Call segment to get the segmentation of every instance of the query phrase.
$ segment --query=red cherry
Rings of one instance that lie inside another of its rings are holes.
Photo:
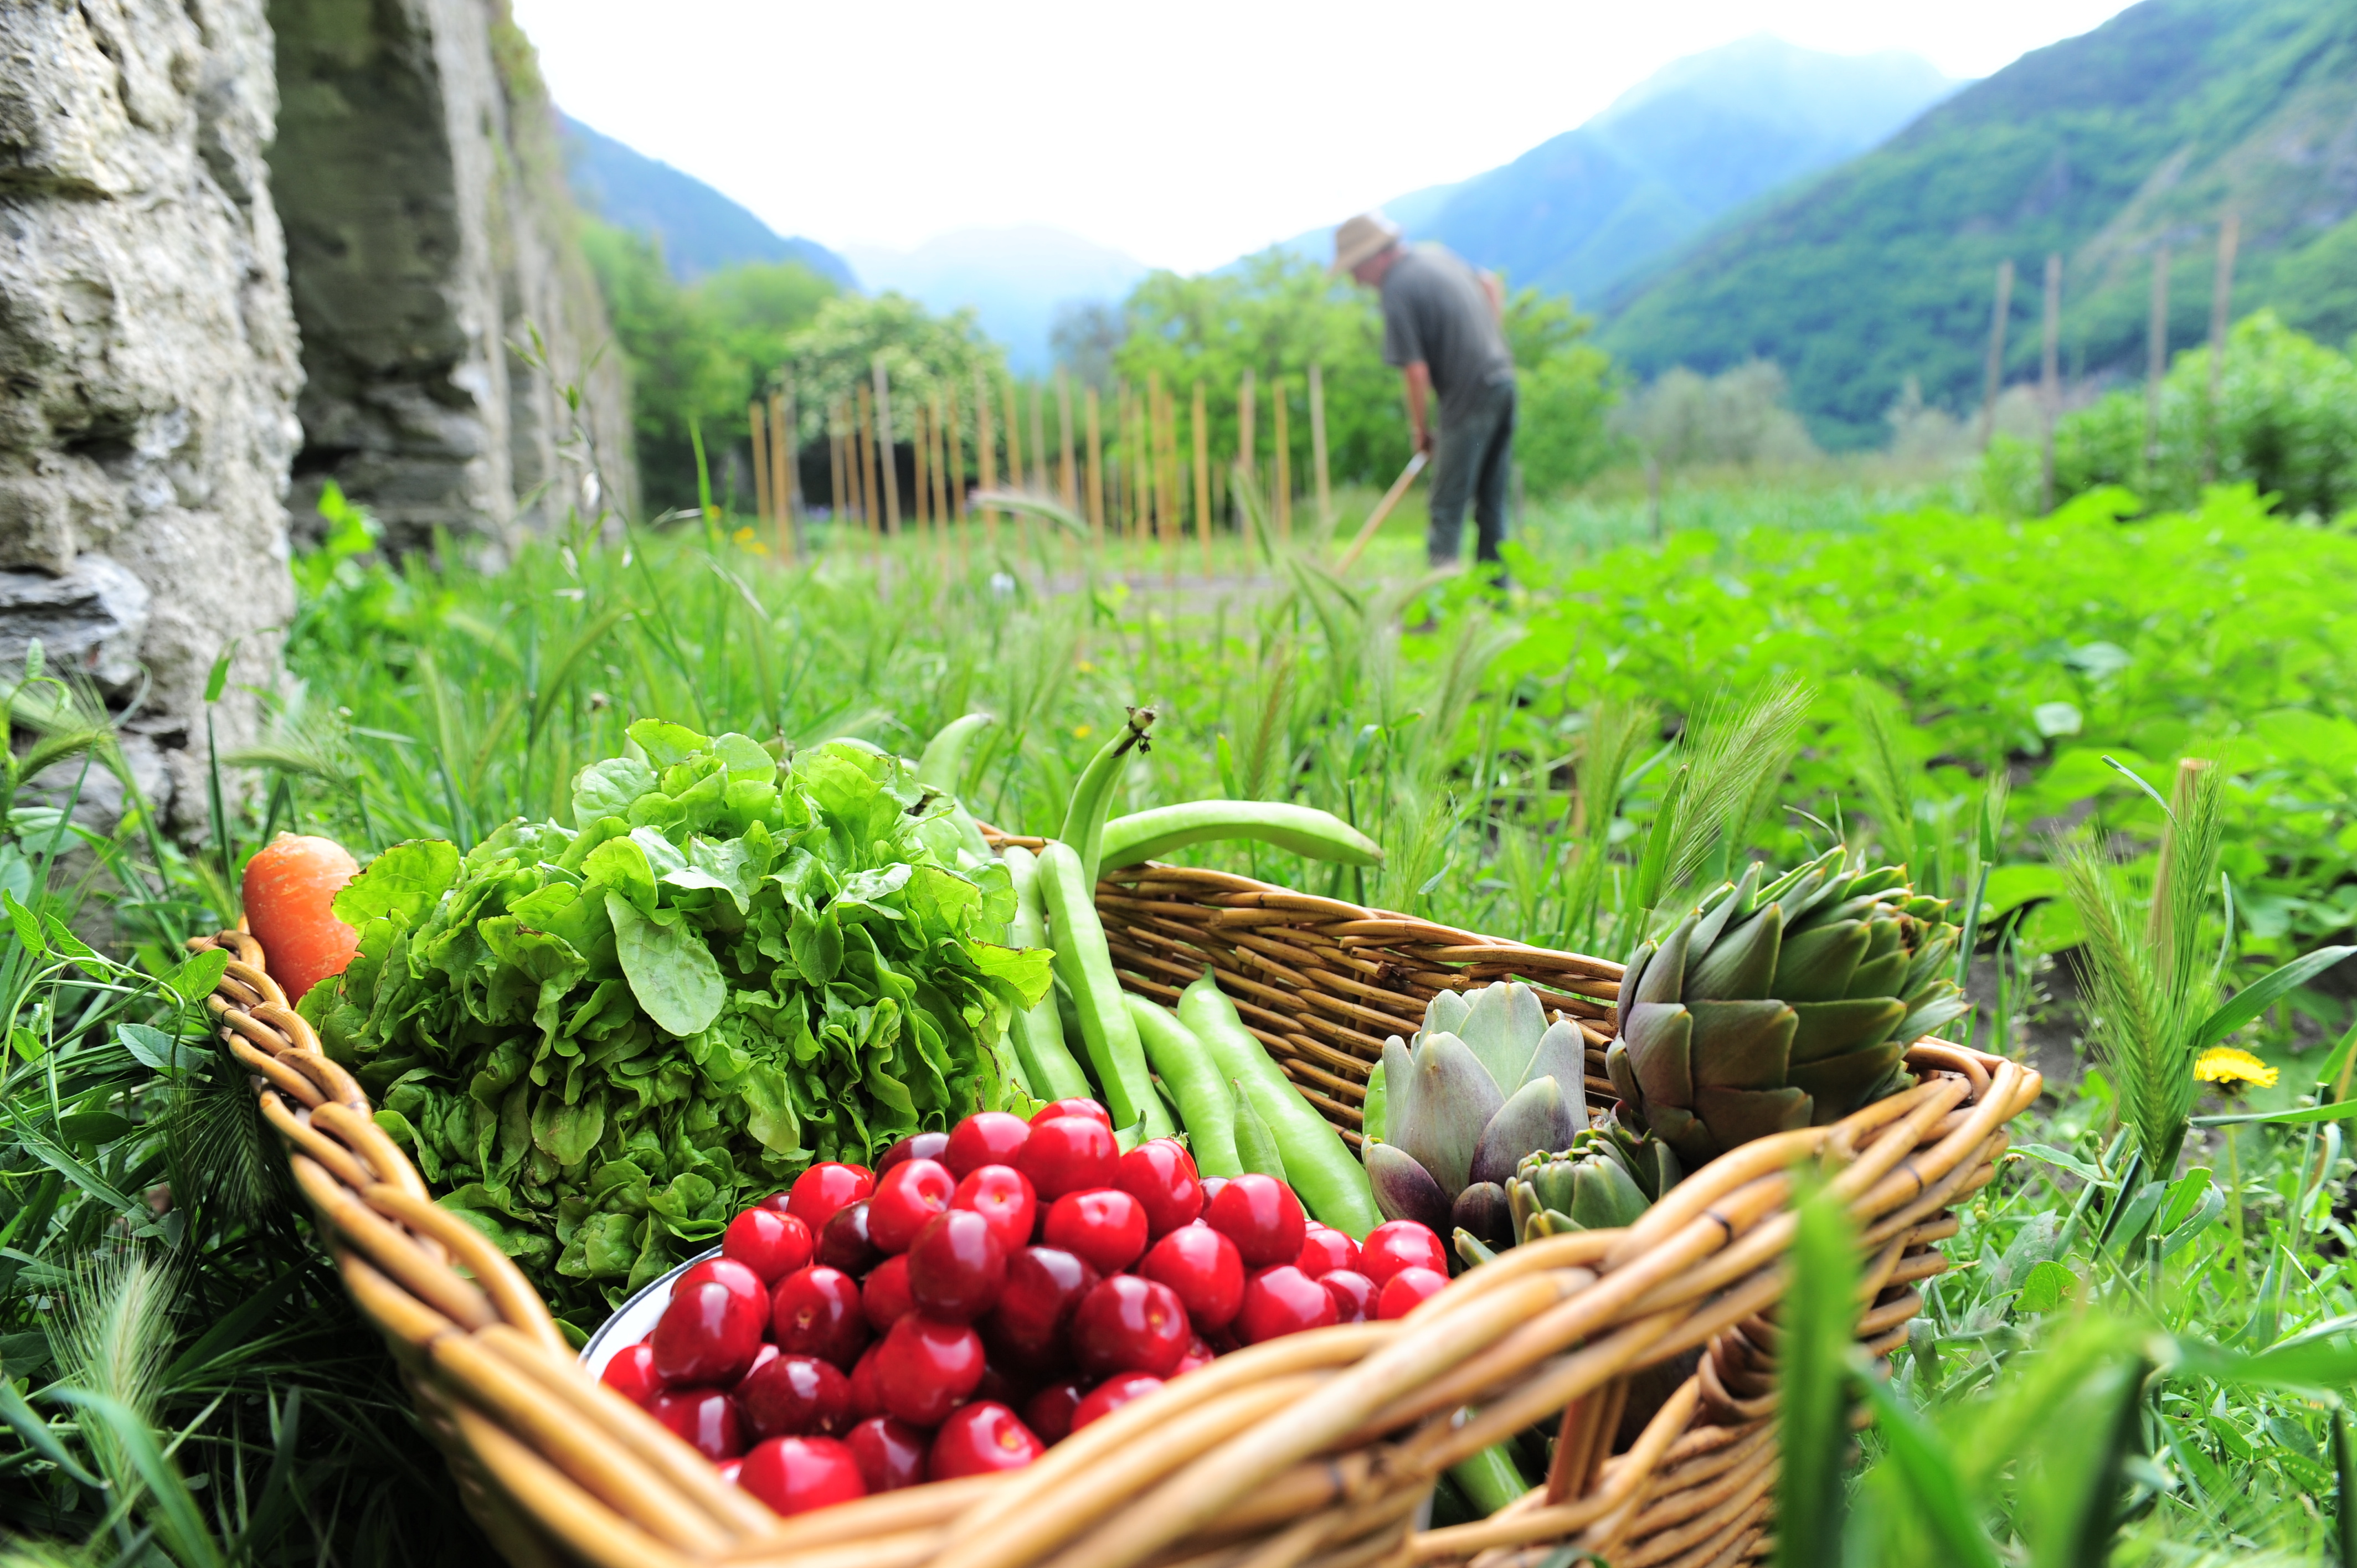
[[[987,1401],[964,1405],[950,1414],[935,1435],[929,1456],[928,1474],[931,1479],[942,1480],[1027,1467],[1045,1452],[1045,1445],[1006,1405]]]
[[[866,1497],[866,1488],[852,1448],[832,1437],[781,1436],[764,1441],[746,1455],[737,1484],[780,1515],[790,1516]]]
[[[919,1158],[902,1162],[885,1176],[869,1205],[869,1235],[875,1245],[886,1254],[905,1251],[926,1223],[949,1208],[958,1184],[946,1166],[934,1160]]]
[[[926,1462],[929,1435],[920,1429],[888,1416],[877,1415],[858,1423],[846,1440],[870,1495],[922,1484],[928,1479]]]
[[[724,1482],[731,1486],[737,1486],[742,1466],[742,1458],[722,1461],[716,1467],[717,1472]]]
[[[870,1336],[857,1285],[847,1273],[826,1265],[813,1265],[785,1277],[772,1294],[771,1335],[783,1353],[816,1356],[841,1369],[854,1365]]]
[[[876,1175],[878,1181],[894,1167],[912,1158],[940,1160],[948,1144],[949,1134],[940,1132],[922,1132],[905,1136],[893,1144],[877,1161]]]
[[[736,1392],[744,1419],[759,1437],[840,1434],[854,1422],[849,1382],[842,1371],[828,1362],[806,1355],[780,1355],[748,1377]]]
[[[909,1261],[905,1254],[886,1259],[867,1274],[860,1288],[863,1313],[871,1328],[878,1335],[888,1332],[894,1323],[916,1306],[909,1284]]]
[[[1229,1178],[1214,1176],[1201,1177],[1202,1199],[1206,1213],[1219,1191],[1224,1189]]]
[[[1078,1254],[1105,1274],[1117,1273],[1137,1261],[1146,1248],[1148,1223],[1144,1206],[1134,1196],[1114,1187],[1067,1193],[1050,1205],[1043,1233],[1048,1245]]]
[[[1110,1112],[1102,1103],[1091,1099],[1076,1097],[1054,1101],[1033,1114],[1029,1125],[1035,1129],[1049,1120],[1066,1115],[1076,1115],[1097,1121],[1110,1132],[1112,1125]]]
[[[695,1384],[731,1385],[749,1369],[761,1344],[762,1315],[757,1304],[717,1280],[706,1279],[673,1294],[650,1338],[652,1369],[667,1386]]]
[[[1013,1165],[1030,1134],[1030,1125],[1021,1118],[1004,1112],[981,1112],[966,1118],[950,1133],[946,1152],[938,1157],[960,1179],[980,1167],[996,1165]]]
[[[1360,1245],[1357,1271],[1370,1279],[1379,1289],[1402,1269],[1413,1266],[1430,1269],[1447,1274],[1448,1255],[1437,1233],[1415,1220],[1393,1220],[1374,1228]]]
[[[732,1392],[740,1394],[746,1383],[757,1375],[780,1354],[776,1345],[765,1340],[757,1352],[754,1359],[743,1378],[739,1379]]]
[[[1073,1415],[1087,1391],[1088,1384],[1076,1380],[1066,1380],[1049,1385],[1037,1392],[1023,1407],[1026,1423],[1037,1435],[1050,1444],[1061,1441],[1071,1431]]]
[[[1216,1354],[1200,1332],[1190,1342],[1172,1375],[1178,1377],[1208,1365],[1216,1358]]]
[[[991,1221],[1004,1251],[1010,1255],[1030,1241],[1039,1207],[1029,1180],[1012,1165],[994,1164],[974,1167],[962,1177],[952,1201],[952,1208],[974,1210]]]
[[[1179,1297],[1168,1286],[1134,1275],[1115,1274],[1102,1281],[1083,1297],[1073,1316],[1070,1338],[1081,1370],[1100,1377],[1124,1371],[1141,1371],[1165,1378],[1172,1372],[1194,1334]]]
[[[799,1218],[756,1207],[738,1214],[725,1230],[722,1241],[723,1258],[741,1263],[758,1276],[764,1292],[784,1275],[811,1262],[814,1245],[812,1231]]]
[[[651,1347],[644,1342],[622,1348],[608,1363],[600,1376],[601,1382],[643,1408],[662,1390],[662,1383],[653,1369]]]
[[[880,1344],[875,1377],[885,1412],[920,1426],[934,1426],[974,1392],[985,1369],[985,1352],[979,1337],[970,1326],[932,1321],[920,1313],[913,1313],[900,1320]]]
[[[1333,1298],[1338,1313],[1337,1321],[1346,1323],[1367,1321],[1374,1316],[1378,1292],[1372,1281],[1364,1274],[1351,1269],[1335,1269],[1318,1276],[1318,1281]]]
[[[1445,1273],[1419,1266],[1409,1266],[1399,1270],[1381,1287],[1375,1316],[1385,1321],[1404,1317],[1447,1287],[1448,1281]]]
[[[1172,1139],[1159,1138],[1147,1141],[1120,1156],[1114,1185],[1136,1198],[1146,1210],[1150,1238],[1157,1238],[1200,1217],[1204,1201],[1198,1170],[1189,1153]]]
[[[989,1219],[975,1211],[951,1208],[934,1217],[918,1234],[908,1252],[908,1286],[918,1307],[930,1316],[945,1322],[971,1322],[996,1302],[1006,1277],[1006,1252]]]
[[[1118,1166],[1118,1148],[1108,1123],[1082,1116],[1060,1116],[1034,1122],[1029,1138],[1016,1158],[1017,1167],[1030,1180],[1039,1199],[1049,1202],[1074,1191],[1110,1187]]]
[[[996,1402],[1012,1408],[1020,1405],[1030,1392],[1031,1381],[1012,1375],[989,1357],[987,1341],[985,1341],[985,1359],[983,1376],[977,1384],[973,1398],[976,1401]]]
[[[851,1404],[855,1416],[863,1420],[880,1414],[883,1411],[880,1391],[876,1382],[875,1370],[880,1342],[869,1345],[860,1356],[848,1378]]]
[[[1106,1380],[1082,1400],[1071,1416],[1071,1430],[1075,1433],[1132,1401],[1160,1390],[1165,1381],[1162,1378],[1144,1373],[1120,1374]]]
[[[871,1199],[861,1199],[838,1209],[817,1237],[813,1261],[859,1278],[879,1263],[884,1254],[875,1246],[870,1234]]]
[[[765,1281],[748,1265],[739,1261],[724,1257],[706,1259],[689,1265],[674,1279],[667,1296],[675,1299],[682,1291],[706,1281],[716,1281],[749,1298],[766,1297],[770,1282]]]
[[[1247,1279],[1235,1327],[1244,1343],[1255,1344],[1287,1334],[1330,1325],[1338,1321],[1339,1312],[1334,1296],[1294,1264],[1284,1264],[1258,1271]]]
[[[1313,1277],[1320,1277],[1335,1270],[1356,1270],[1359,1261],[1359,1248],[1345,1232],[1312,1223],[1308,1229],[1303,1247],[1297,1262],[1299,1267]]]
[[[714,1388],[683,1388],[657,1395],[647,1409],[661,1423],[715,1463],[736,1456],[742,1452],[738,1412],[727,1391]]]
[[[1307,1226],[1302,1208],[1289,1187],[1266,1175],[1252,1173],[1230,1179],[1204,1211],[1207,1223],[1233,1240],[1248,1270],[1292,1263],[1302,1251]]]
[[[863,1168],[833,1161],[813,1165],[795,1181],[787,1199],[787,1210],[801,1219],[815,1238],[836,1211],[847,1204],[867,1197],[873,1190],[873,1180]]]
[[[990,1319],[995,1343],[1004,1344],[1032,1363],[1052,1362],[1079,1302],[1100,1281],[1100,1273],[1084,1260],[1069,1251],[1047,1247],[1029,1247],[1013,1255],[1007,1262],[1005,1282]]]
[[[1208,1331],[1222,1328],[1233,1319],[1242,1304],[1245,1272],[1235,1245],[1227,1236],[1204,1225],[1189,1225],[1174,1230],[1155,1243],[1138,1265],[1139,1274],[1170,1287],[1178,1296],[1196,1327]]]

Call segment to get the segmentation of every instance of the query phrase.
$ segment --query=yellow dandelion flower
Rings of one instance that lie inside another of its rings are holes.
[[[1072,732],[1074,738],[1079,739],[1085,739],[1093,733],[1093,725],[1087,724],[1082,724],[1076,726]]]
[[[2262,1088],[2274,1087],[2279,1079],[2279,1069],[2266,1065],[2253,1054],[2236,1047],[2219,1046],[2208,1048],[2198,1058],[2194,1070],[2197,1080],[2229,1085],[2248,1084]]]

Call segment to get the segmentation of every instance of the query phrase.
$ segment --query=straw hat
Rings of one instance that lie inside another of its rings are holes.
[[[1403,230],[1379,209],[1350,218],[1338,227],[1335,235],[1335,255],[1331,269],[1334,274],[1345,274],[1384,251],[1399,240]]]

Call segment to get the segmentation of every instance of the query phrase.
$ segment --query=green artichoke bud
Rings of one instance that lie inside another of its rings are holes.
[[[1369,1088],[1368,1103],[1381,1106],[1380,1122],[1371,1116],[1363,1157],[1379,1208],[1387,1219],[1415,1219],[1444,1236],[1459,1228],[1494,1247],[1511,1244],[1514,1230],[1505,1187],[1521,1160],[1529,1153],[1566,1146],[1587,1124],[1584,1037],[1568,1019],[1549,1024],[1536,993],[1521,983],[1504,982],[1463,994],[1443,992],[1428,1006],[1424,1026],[1410,1042],[1390,1037]]]
[[[1534,1153],[1522,1160],[1506,1191],[1515,1239],[1522,1241],[1577,1230],[1626,1228],[1682,1177],[1683,1173],[1676,1156],[1667,1146],[1642,1134],[1632,1134],[1609,1119],[1597,1128],[1578,1133],[1563,1153]]]
[[[1854,873],[1838,846],[1764,886],[1758,865],[1709,898],[1659,943],[1641,945],[1623,972],[1619,1035],[1607,1053],[1607,1071],[1633,1122],[1670,1145],[1690,1168],[1760,1135],[1832,1122],[1906,1083],[1901,1061],[1908,1046],[1969,1010],[1950,972],[1961,933],[1945,919],[1946,901],[1915,894],[1900,866]]]

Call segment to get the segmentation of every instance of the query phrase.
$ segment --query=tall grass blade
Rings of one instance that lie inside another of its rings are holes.
[[[1792,1254],[1792,1285],[1782,1305],[1778,1435],[1781,1462],[1777,1509],[1777,1563],[1782,1568],[1816,1568],[1841,1561],[1844,1515],[1844,1458],[1849,1442],[1846,1419],[1848,1358],[1857,1321],[1856,1228],[1845,1206],[1821,1187],[1800,1203]]]

